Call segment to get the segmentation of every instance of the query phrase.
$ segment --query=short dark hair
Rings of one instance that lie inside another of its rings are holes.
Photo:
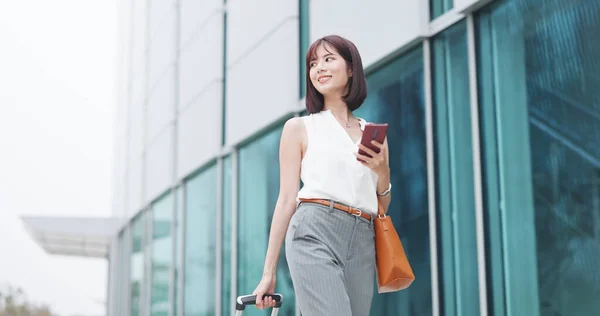
[[[306,56],[306,85],[307,89],[306,100],[306,108],[308,113],[317,113],[324,109],[324,98],[322,94],[316,90],[311,81],[310,76],[310,64],[312,60],[316,59],[316,52],[318,47],[326,43],[333,47],[340,56],[344,59],[351,70],[352,75],[348,81],[348,94],[342,97],[351,112],[360,107],[364,101],[367,95],[367,85],[360,55],[355,45],[350,41],[338,35],[330,35],[322,38],[318,39],[308,48]]]

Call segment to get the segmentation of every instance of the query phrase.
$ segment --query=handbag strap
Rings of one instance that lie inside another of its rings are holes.
[[[378,215],[382,215],[381,216],[385,215],[384,208],[380,198],[379,197],[377,198],[378,202]]]

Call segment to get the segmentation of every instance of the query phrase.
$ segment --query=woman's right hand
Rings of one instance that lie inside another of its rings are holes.
[[[269,308],[275,306],[275,301],[270,297],[265,297],[264,300],[261,300],[264,294],[274,294],[274,292],[276,281],[276,276],[263,275],[262,279],[252,294],[256,296],[256,305],[255,303],[256,308],[261,309]]]

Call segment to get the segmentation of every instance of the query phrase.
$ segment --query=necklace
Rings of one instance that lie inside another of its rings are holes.
[[[350,128],[351,127],[350,122],[351,118],[349,118],[344,124],[344,125],[346,128]],[[335,114],[334,117],[336,117]]]

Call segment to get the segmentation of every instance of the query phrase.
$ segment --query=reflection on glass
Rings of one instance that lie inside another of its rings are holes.
[[[135,218],[132,222],[131,232],[132,240],[131,263],[130,278],[131,282],[130,286],[131,290],[131,301],[130,299],[131,316],[140,316],[140,304],[141,296],[144,286],[143,278],[144,274],[144,253],[143,249],[144,245],[144,235],[145,231],[144,226],[144,212]]]
[[[153,219],[152,226],[152,270],[151,283],[152,287],[151,292],[151,316],[168,316],[169,312],[170,269],[172,260],[172,244],[171,225],[173,214],[173,199],[172,195],[167,195],[153,205],[152,210]]]
[[[305,58],[309,45],[309,0],[299,0],[299,25],[300,51],[299,58],[300,76],[299,80],[300,86],[300,92],[299,97],[301,98],[305,97],[306,93],[306,67]]]
[[[367,100],[355,114],[371,122],[384,122],[389,124],[388,137],[392,187],[393,185],[392,202],[388,212],[392,218],[415,274],[416,280],[410,288],[399,292],[374,296],[371,315],[431,315],[431,281],[427,178],[426,139],[424,94],[423,59],[422,49],[418,47],[368,76],[369,94]]]
[[[223,186],[222,190],[223,194],[222,199],[223,206],[222,223],[222,227],[221,231],[222,235],[222,269],[222,302],[221,306],[222,310],[222,315],[230,315],[232,314],[231,289],[231,273],[232,247],[232,159],[230,155],[223,160]]]
[[[450,10],[453,6],[453,0],[429,0],[430,2],[430,14],[431,20],[432,20],[440,16]]]
[[[466,26],[466,22],[460,22],[435,37],[432,42],[433,114],[434,141],[435,145],[436,205],[438,237],[438,267],[440,278],[440,289],[443,315],[479,315],[479,294],[474,189],[470,99]]]
[[[600,309],[600,273],[598,267],[600,260],[600,94],[600,63],[596,60],[600,53],[600,42],[596,39],[600,28],[600,1],[565,1],[511,0],[503,1],[483,12],[477,19],[481,124],[483,133],[482,144],[485,165],[486,205],[489,225],[488,238],[491,251],[489,258],[493,294],[492,305],[495,315],[565,315],[572,316],[595,315]]]
[[[238,279],[238,295],[251,294],[258,284],[262,276],[272,218],[279,192],[279,145],[282,128],[277,128],[240,149],[239,154],[239,188],[238,231],[238,263],[237,267]],[[280,310],[280,315],[294,315],[295,309],[293,288],[285,255],[285,247],[282,246],[278,263],[276,291],[283,295],[286,302]],[[261,311],[255,308],[249,308],[243,315],[270,315],[270,310]]]
[[[176,190],[176,211],[174,212],[175,216],[175,229],[172,235],[174,240],[172,245],[175,245],[174,262],[174,274],[173,278],[174,282],[174,298],[172,303],[173,305],[173,315],[178,316],[179,306],[179,286],[180,264],[181,260],[179,255],[183,253],[183,243],[180,237],[181,231],[184,227],[182,224],[183,212],[184,212],[183,205],[183,186],[178,186]]]
[[[216,227],[217,197],[217,170],[216,165],[212,165],[189,180],[186,184],[185,203],[186,207],[185,212],[186,216],[185,225],[185,261],[184,284],[184,316],[208,316],[216,314],[216,237],[217,231]]]

